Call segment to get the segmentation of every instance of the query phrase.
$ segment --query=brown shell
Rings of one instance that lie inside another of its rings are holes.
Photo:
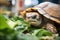
[[[60,24],[60,5],[49,2],[44,2],[40,4],[34,7],[37,8],[38,8],[38,12],[47,18],[52,20]]]

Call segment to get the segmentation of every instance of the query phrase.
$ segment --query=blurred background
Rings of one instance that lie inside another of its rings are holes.
[[[5,10],[9,10],[16,13],[20,11],[22,11],[27,8],[32,7],[39,4],[43,2],[48,1],[58,4],[60,4],[60,0],[0,0],[0,11],[1,9]]]

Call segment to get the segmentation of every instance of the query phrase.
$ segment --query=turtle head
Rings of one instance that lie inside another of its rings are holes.
[[[22,12],[21,13],[21,14],[25,20],[31,23],[31,25],[35,26],[39,26],[42,22],[42,17],[38,11],[34,8],[29,8],[27,9]]]
[[[36,26],[40,25],[42,20],[40,15],[36,12],[30,12],[26,13],[26,21],[30,22],[33,26]]]

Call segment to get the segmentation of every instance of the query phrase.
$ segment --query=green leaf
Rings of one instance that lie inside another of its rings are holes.
[[[30,23],[26,22],[22,20],[17,20],[16,22],[17,24],[14,29],[18,31],[23,32],[29,28],[30,27]]]
[[[14,21],[21,20],[19,21],[24,21],[24,19],[22,18],[17,17],[19,16],[14,16],[10,19]]]
[[[23,34],[18,34],[17,37],[18,40],[37,40],[39,39],[35,36],[29,34],[25,34],[21,33]]]
[[[38,29],[40,30],[35,30],[34,34],[38,37],[47,36],[52,36],[52,33],[47,31],[48,30],[42,29]]]
[[[9,27],[9,26],[6,21],[7,21],[5,17],[2,15],[0,15],[0,30],[2,30]]]
[[[7,23],[10,27],[12,30],[15,26],[16,24],[17,26],[17,23],[13,21],[12,22],[9,18],[9,20],[7,20]]]
[[[14,29],[18,31],[23,32],[29,28],[30,27],[30,23],[25,21],[23,18],[20,18],[16,16],[14,16],[11,20],[16,23],[14,23],[15,25]]]

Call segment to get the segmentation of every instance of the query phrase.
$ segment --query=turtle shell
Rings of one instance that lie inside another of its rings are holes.
[[[38,12],[47,18],[52,20],[60,24],[60,5],[49,2],[44,2],[40,4],[34,7],[37,8]]]

